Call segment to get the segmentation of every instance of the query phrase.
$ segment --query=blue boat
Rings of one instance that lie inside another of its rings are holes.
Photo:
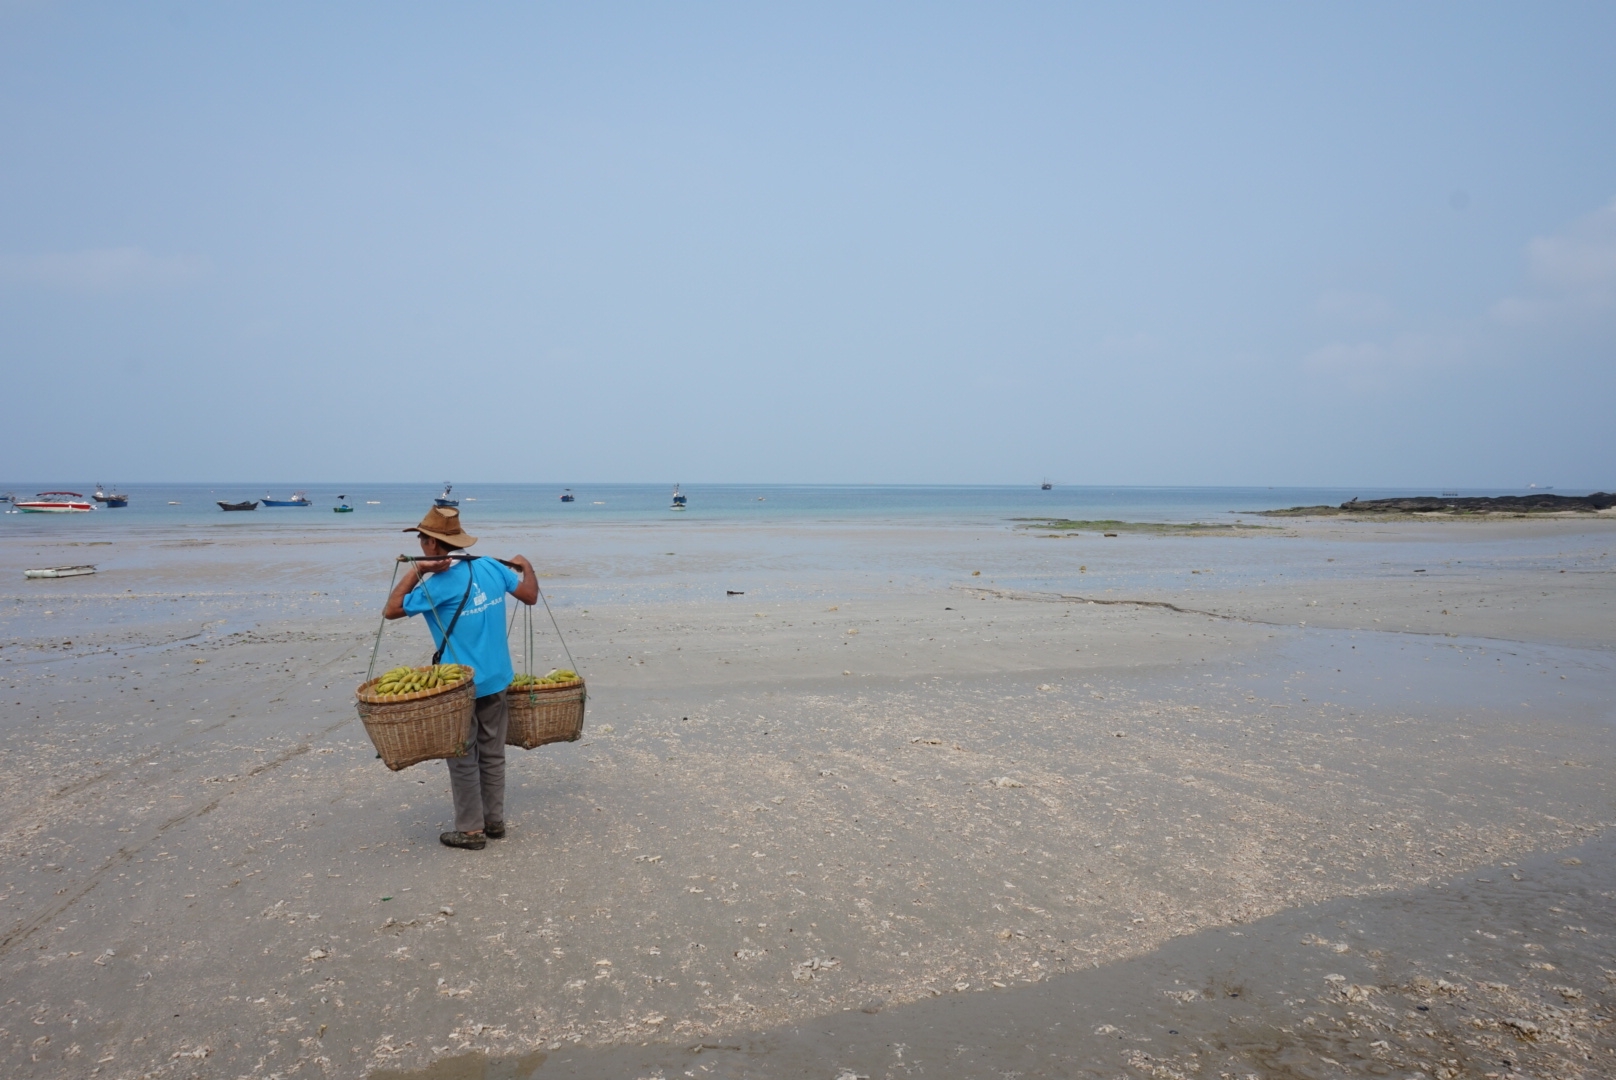
[[[459,506],[459,501],[451,498],[452,484],[446,482],[445,487],[441,495],[434,499],[434,505],[441,508],[455,508]]]
[[[287,507],[291,506],[308,507],[313,505],[312,501],[308,498],[304,492],[299,491],[294,493],[290,500],[274,500],[267,495],[261,500],[261,504],[266,507]]]
[[[564,493],[559,498],[561,502],[571,503],[575,501],[575,497],[569,488],[564,490]]]
[[[685,510],[687,501],[686,496],[682,493],[678,484],[676,484],[673,490],[671,510]]]
[[[92,498],[110,508],[128,507],[128,497],[120,493],[103,491],[103,485],[98,483]]]

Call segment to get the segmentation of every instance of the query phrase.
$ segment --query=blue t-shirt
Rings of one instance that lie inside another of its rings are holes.
[[[476,696],[486,696],[507,689],[514,676],[508,643],[505,595],[519,587],[520,576],[495,559],[481,558],[455,562],[447,571],[429,576],[404,597],[403,607],[407,615],[424,614],[436,645],[443,647],[442,662],[466,664],[474,669]],[[466,591],[468,574],[474,575],[471,590],[447,646],[442,639]]]

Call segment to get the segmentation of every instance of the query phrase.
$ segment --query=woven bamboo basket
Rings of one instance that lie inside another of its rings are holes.
[[[382,759],[390,770],[397,771],[427,760],[462,756],[467,751],[475,716],[474,673],[453,686],[425,690],[405,695],[382,697],[371,692],[379,679],[368,680],[357,691],[357,708],[365,728]]]
[[[572,682],[540,686],[512,688],[506,693],[509,719],[506,744],[528,749],[553,742],[577,740],[581,735],[587,697],[585,681],[581,678]]]

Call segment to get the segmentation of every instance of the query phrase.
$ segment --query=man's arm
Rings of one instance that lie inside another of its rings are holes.
[[[519,567],[521,571],[521,579],[516,589],[512,591],[512,595],[521,602],[530,606],[536,604],[539,596],[539,588],[536,573],[532,564],[525,556],[517,555],[509,561]]]
[[[425,575],[420,563],[411,563],[398,580],[384,607],[384,619],[393,620],[405,617],[407,614],[403,607],[404,597],[417,586]]]

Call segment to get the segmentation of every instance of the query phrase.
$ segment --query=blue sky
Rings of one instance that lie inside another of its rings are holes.
[[[1616,487],[1616,6],[1605,4],[1078,5],[1068,4],[7,4],[0,5],[0,358],[8,402],[0,429],[0,476],[13,480],[405,479],[645,481],[1203,483]]]

